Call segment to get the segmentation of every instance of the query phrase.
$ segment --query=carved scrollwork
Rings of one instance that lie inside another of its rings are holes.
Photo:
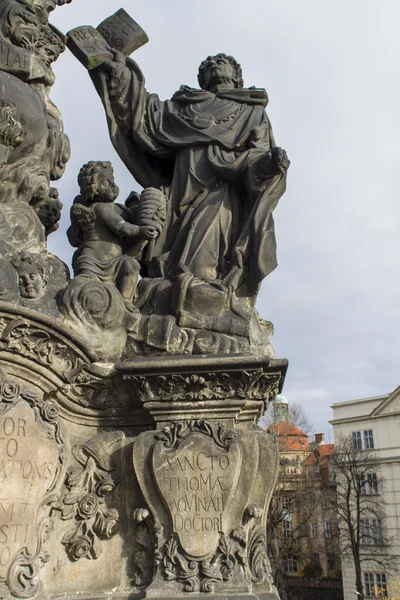
[[[173,450],[177,449],[180,443],[193,433],[201,433],[213,439],[218,447],[228,450],[230,446],[237,438],[237,432],[231,429],[227,429],[222,423],[215,424],[204,420],[197,420],[195,421],[188,421],[175,423],[167,426],[161,431],[155,434],[155,439],[162,442],[166,448]]]
[[[162,558],[162,556],[158,549],[158,536],[148,508],[139,508],[134,510],[132,514],[133,520],[137,522],[135,533],[136,545],[133,557],[134,569],[134,573],[133,584],[137,586],[146,586],[151,583],[156,567]]]
[[[110,380],[92,374],[84,370],[80,370],[70,379],[70,387],[71,391],[77,399],[81,406],[100,409],[105,408],[109,405],[109,399],[113,392],[114,388]]]
[[[276,373],[265,373],[263,372],[249,373],[245,371],[242,374],[244,384],[244,388],[238,394],[251,399],[262,400],[269,400],[279,393],[280,385],[282,379],[282,375],[280,372]]]
[[[182,550],[177,535],[172,535],[165,544],[164,549],[163,567],[165,579],[171,581],[175,580],[183,585],[183,591],[188,592],[199,592],[214,593],[216,584],[224,581],[228,581],[233,577],[236,560],[232,550],[231,543],[227,536],[221,533],[217,551],[213,557],[200,560],[188,559]]]
[[[50,559],[49,553],[43,549],[43,547],[53,529],[52,521],[50,517],[44,517],[37,523],[37,546],[34,552],[30,554],[25,547],[14,557],[9,569],[7,577],[7,585],[13,597],[22,598],[30,598],[38,593],[42,588],[41,583],[38,579],[39,572]],[[44,506],[51,504],[46,501]]]
[[[232,537],[237,543],[237,548],[235,554],[236,560],[241,567],[245,578],[250,583],[261,583],[271,578],[271,572],[270,563],[267,554],[266,532],[265,528],[260,522],[262,514],[262,509],[254,504],[249,504],[244,514],[242,528],[232,531]]]
[[[116,483],[111,474],[113,470],[109,454],[111,447],[122,440],[123,434],[119,432],[101,433],[82,446],[76,446],[73,452],[79,464],[68,469],[65,482],[65,492],[57,507],[60,511],[62,520],[66,521],[73,520],[73,526],[64,535],[62,541],[71,560],[76,561],[82,558],[96,559],[100,556],[102,549],[100,541],[111,537],[117,532],[119,517],[118,509],[113,508],[107,509],[104,498],[114,490]]]
[[[63,377],[67,379],[69,373],[73,372],[84,364],[83,358],[79,356],[69,347],[58,338],[42,327],[22,317],[10,318],[2,317],[0,320],[0,350],[5,351],[25,357],[29,358],[43,366],[47,367]]]

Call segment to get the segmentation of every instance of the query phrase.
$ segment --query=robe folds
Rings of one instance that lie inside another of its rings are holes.
[[[185,271],[207,281],[220,281],[241,295],[252,296],[256,294],[262,279],[276,267],[276,245],[272,213],[285,189],[286,175],[281,173],[268,177],[263,176],[258,163],[275,143],[265,108],[269,100],[265,90],[239,88],[217,93],[182,86],[169,101],[160,101],[157,95],[147,93],[143,75],[136,63],[129,58],[109,75],[100,68],[91,72],[92,79],[105,107],[111,140],[117,152],[138,183],[144,187],[156,187],[162,190],[168,199],[167,218],[161,235],[148,245],[143,261],[145,275],[149,277],[164,277],[172,279]]]

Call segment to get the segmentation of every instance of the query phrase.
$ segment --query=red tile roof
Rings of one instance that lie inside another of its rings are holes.
[[[310,446],[307,434],[291,423],[287,421],[282,421],[280,422],[274,423],[269,426],[268,431],[273,432],[278,438],[279,447],[289,450],[310,451]]]

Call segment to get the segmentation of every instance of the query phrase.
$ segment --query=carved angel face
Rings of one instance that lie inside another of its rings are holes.
[[[19,288],[21,296],[28,299],[37,299],[43,295],[46,282],[40,269],[36,264],[30,264],[30,262],[24,261],[18,266]]]
[[[61,215],[61,211],[62,205],[60,201],[56,199],[49,198],[40,202],[34,207],[37,214],[40,220],[46,229],[46,230],[54,226],[60,219]]]
[[[112,167],[108,167],[103,169],[96,174],[96,188],[97,188],[95,201],[112,202],[117,198],[119,193],[119,189],[114,180],[114,176]]]

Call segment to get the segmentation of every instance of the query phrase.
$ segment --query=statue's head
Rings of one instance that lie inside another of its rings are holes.
[[[199,84],[202,89],[208,90],[219,84],[231,84],[231,87],[238,88],[242,88],[244,84],[243,81],[242,70],[240,64],[231,56],[221,53],[214,56],[208,56],[200,65],[198,75],[198,80]]]
[[[57,188],[52,187],[50,190],[50,195],[49,197],[38,202],[33,207],[39,219],[45,228],[46,235],[53,232],[58,229],[58,223],[61,217],[61,213],[63,205],[59,199],[59,193]]]
[[[80,188],[81,195],[88,201],[94,201],[112,202],[118,197],[119,189],[115,184],[113,170],[111,163],[107,161],[90,161],[81,168],[78,177],[78,184]]]
[[[30,3],[25,0],[0,0],[0,32],[4,38],[10,40],[14,45],[26,48],[32,48],[37,41],[40,34],[39,19],[36,10]]]
[[[47,284],[47,270],[43,260],[40,256],[41,255],[24,252],[13,260],[13,264],[18,273],[19,279],[19,288],[21,296],[28,299],[33,300],[41,297]]]
[[[38,53],[47,67],[57,60],[60,55],[65,49],[65,45],[61,37],[46,23],[41,27],[39,40],[36,45],[36,49]]]

